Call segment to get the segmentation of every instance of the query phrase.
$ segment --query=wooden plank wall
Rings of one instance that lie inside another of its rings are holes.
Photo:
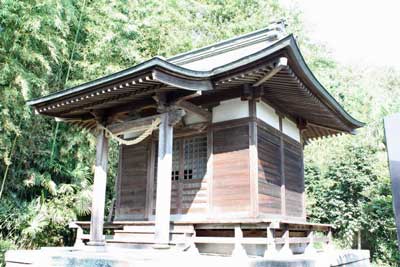
[[[206,214],[208,206],[207,191],[207,182],[204,178],[202,179],[185,180],[180,183],[180,207],[179,214],[194,214],[201,213]]]
[[[278,131],[268,130],[265,128],[258,127],[258,158],[259,156],[258,165],[259,170],[258,177],[258,183],[259,211],[260,213],[275,214],[281,214],[281,178],[282,174],[281,169],[281,147],[280,135]]]
[[[231,126],[227,123],[227,128],[213,128],[213,167],[212,212],[217,215],[222,213],[246,212],[250,213],[250,185],[249,162],[249,128],[247,119],[242,126]]]
[[[183,179],[183,175],[184,169],[183,162],[181,162],[179,180],[172,181],[171,190],[171,214],[174,215],[198,214],[201,213],[206,214],[208,210],[208,182],[207,177],[200,178],[194,179]],[[155,169],[153,179],[154,181],[152,210],[152,215],[155,215],[156,193],[156,171]],[[183,138],[175,138],[174,143],[182,146],[180,149],[180,158],[182,159],[184,156]],[[157,141],[155,141],[153,145],[154,145],[156,150],[157,150]],[[155,168],[157,168],[157,164],[155,164]],[[191,138],[188,136],[184,138]],[[157,155],[157,151],[154,153]]]
[[[267,214],[280,215],[290,217],[304,217],[304,176],[302,146],[300,143],[270,126],[258,120],[258,138],[259,176],[258,184],[259,210],[260,214]]]
[[[251,198],[249,146],[249,119],[240,119],[233,121],[214,124],[210,131],[212,150],[212,178],[172,181],[171,214],[207,214],[209,204],[213,215],[241,213],[241,217],[245,214],[251,215]],[[275,216],[304,217],[304,178],[302,148],[301,144],[268,125],[257,120],[258,177],[258,208],[260,216],[271,214]],[[151,140],[132,146],[122,146],[121,151],[120,170],[121,172],[117,186],[117,196],[115,216],[115,220],[141,220],[146,219],[148,215],[154,214],[156,190],[156,163],[150,159]],[[150,170],[148,163],[154,166],[153,175],[153,189],[148,188],[149,196],[146,196],[147,177]],[[207,202],[209,192],[211,203]],[[146,203],[146,198],[153,203]],[[153,141],[155,147],[158,141]],[[155,150],[153,157],[157,154]]]
[[[117,195],[115,213],[115,220],[127,220],[144,219],[146,216],[145,212],[146,202],[147,175],[148,169],[147,165],[150,146],[150,142],[144,141],[136,145],[128,146],[122,146],[120,152],[121,153],[119,181],[117,187]]]
[[[301,144],[290,138],[286,136],[283,137],[284,153],[284,164],[285,186],[285,192],[286,214],[288,216],[299,217],[303,217],[303,206],[304,178],[303,163],[302,148]]]

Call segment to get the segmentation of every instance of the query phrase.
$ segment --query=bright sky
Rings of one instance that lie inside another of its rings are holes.
[[[280,0],[286,5],[296,5],[303,11],[305,22],[313,40],[326,44],[338,61],[354,64],[366,64],[380,66],[395,66],[400,69],[400,0]]]

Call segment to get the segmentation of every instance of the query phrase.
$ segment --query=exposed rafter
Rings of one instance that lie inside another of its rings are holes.
[[[281,57],[272,70],[266,74],[266,75],[252,85],[255,87],[259,86],[268,80],[281,70],[282,68],[287,67],[288,59],[285,57]]]
[[[114,110],[141,110],[134,102],[141,106],[150,99],[151,103],[147,103],[146,106],[155,104],[151,97],[160,92],[168,93],[169,97],[167,106],[179,99],[195,98],[186,103],[182,102],[181,108],[200,115],[205,118],[211,118],[209,114],[198,106],[208,106],[200,99],[207,99],[214,103],[219,100],[226,97],[224,91],[236,90],[240,92],[242,86],[246,84],[258,90],[247,96],[258,99],[266,98],[272,102],[279,108],[296,119],[301,118],[322,127],[310,126],[306,131],[310,138],[333,134],[337,131],[350,133],[355,129],[360,127],[364,124],[351,117],[315,78],[306,64],[292,35],[289,35],[257,51],[235,60],[206,71],[199,71],[181,67],[158,57],[154,58],[136,66],[73,88],[61,91],[42,98],[29,101],[29,105],[33,106],[38,113],[54,117],[75,118],[84,117],[94,111],[103,110],[108,112]],[[147,115],[153,115],[154,110],[143,112]],[[185,58],[191,55],[185,53]],[[188,92],[197,92],[192,95]]]

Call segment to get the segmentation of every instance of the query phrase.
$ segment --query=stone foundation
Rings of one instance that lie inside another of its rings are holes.
[[[267,258],[263,257],[227,257],[207,255],[197,255],[190,252],[181,252],[173,249],[165,250],[159,250],[149,249],[143,250],[127,249],[107,247],[86,247],[81,249],[71,248],[43,248],[40,250],[24,250],[8,251],[6,254],[6,267],[96,267],[158,267],[163,266],[186,267],[206,267],[204,266],[227,267],[237,266],[244,267],[327,267],[339,266],[344,267],[370,267],[370,258],[369,251],[365,250],[333,250],[330,252],[318,252],[311,256],[310,255],[272,256]]]

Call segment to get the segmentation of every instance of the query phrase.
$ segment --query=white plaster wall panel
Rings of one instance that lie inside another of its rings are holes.
[[[203,122],[207,121],[204,118],[198,115],[191,112],[187,112],[183,119],[186,125],[189,125]]]
[[[300,131],[295,123],[290,120],[286,118],[284,118],[282,122],[282,127],[283,133],[289,136],[299,142],[300,142]]]
[[[248,101],[243,101],[242,102],[240,98],[234,98],[236,99],[232,99],[224,101],[223,101],[217,106],[213,108],[212,115],[212,121],[213,123],[231,120],[242,118],[249,117],[249,106]]]
[[[279,116],[278,116],[273,108],[267,104],[263,102],[257,102],[256,105],[256,113],[257,117],[269,125],[279,130]]]

